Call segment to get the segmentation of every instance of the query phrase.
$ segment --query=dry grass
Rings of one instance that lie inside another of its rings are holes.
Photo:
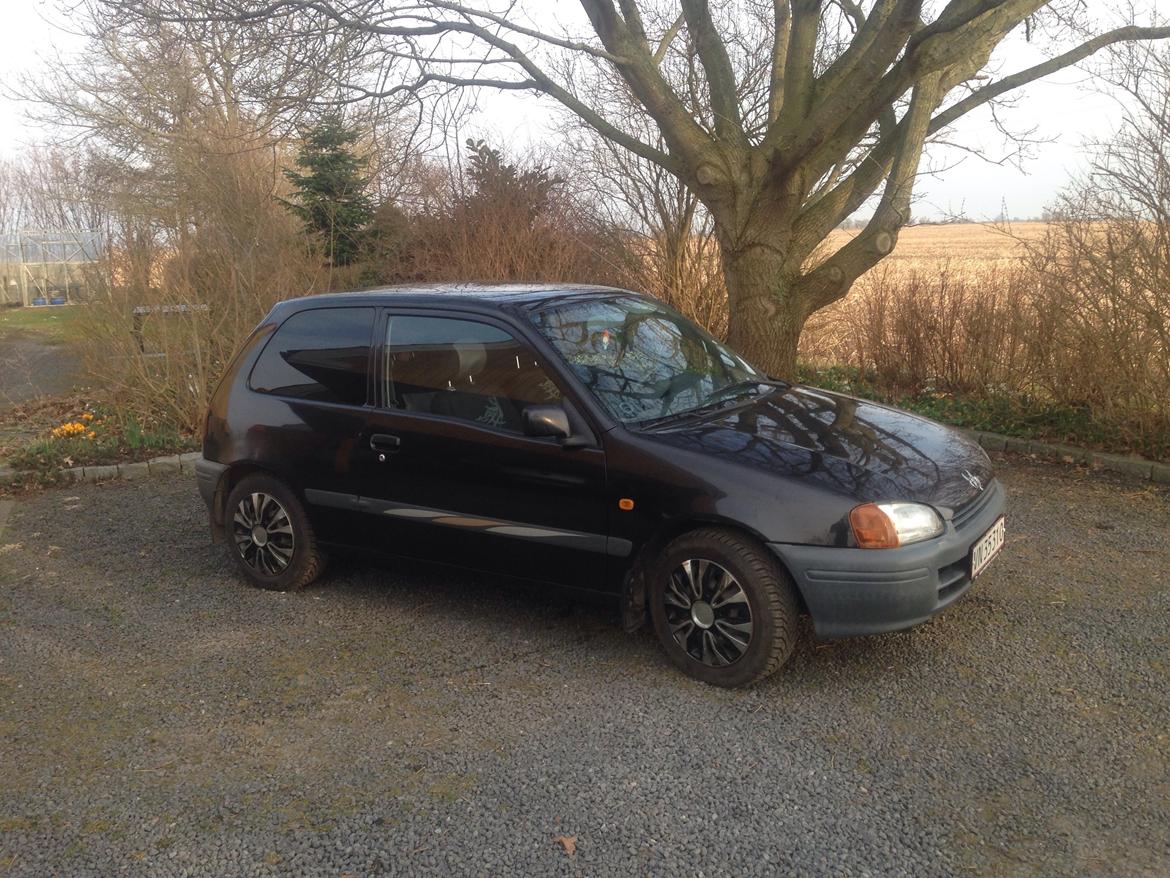
[[[1044,222],[1020,222],[1002,225],[969,223],[940,225],[919,225],[902,229],[894,252],[883,262],[883,266],[895,266],[899,268],[921,268],[946,262],[961,263],[965,272],[1020,263],[1027,256],[1028,246],[1042,240],[1050,226]],[[828,238],[828,250],[835,251],[858,232],[850,230],[837,230]]]
[[[990,368],[996,360],[1005,359],[1005,369],[1014,370],[1010,351],[1000,358],[1001,347],[1019,335],[1003,325],[1009,311],[1020,312],[1020,294],[1032,249],[1049,233],[1048,223],[1032,222],[1000,226],[985,224],[920,225],[903,229],[894,252],[858,281],[845,299],[815,314],[808,323],[801,344],[802,359],[817,365],[848,365],[876,373],[879,383],[892,389],[917,391],[940,383],[955,392],[973,392],[1004,382],[1002,371]],[[827,241],[824,252],[830,254],[858,233],[851,230],[836,230]],[[1014,313],[1013,320],[1024,320],[1023,313]]]
[[[1059,438],[1164,456],[1170,449],[1170,296],[1164,283],[1166,247],[1154,226],[1140,221],[1067,221],[1059,224],[1021,223],[1006,231],[973,225],[920,227],[905,230],[893,255],[860,279],[846,298],[812,316],[801,340],[801,359],[815,369],[845,367],[861,377],[874,393],[897,399],[945,398],[984,409],[990,405],[1011,413],[1009,421],[1052,413]]]

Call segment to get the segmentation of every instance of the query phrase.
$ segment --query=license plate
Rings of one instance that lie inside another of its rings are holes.
[[[971,551],[971,579],[977,577],[996,556],[1001,550],[1005,542],[1005,518],[1001,516],[991,527],[974,545]]]

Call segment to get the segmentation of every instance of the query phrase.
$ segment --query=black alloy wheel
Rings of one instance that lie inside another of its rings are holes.
[[[749,536],[731,529],[704,528],[684,534],[667,545],[651,568],[647,597],[654,627],[668,658],[688,675],[708,683],[728,687],[748,686],[778,669],[791,656],[797,639],[799,607],[794,584],[772,552]]]
[[[225,532],[238,568],[256,585],[266,589],[282,591],[298,590],[316,579],[326,565],[326,557],[317,545],[314,530],[301,502],[293,490],[282,481],[263,473],[255,473],[244,477],[231,491],[224,506]]]
[[[719,667],[733,664],[743,656],[751,642],[753,627],[751,606],[746,593],[732,574],[716,562],[705,559],[686,559],[671,574],[664,595],[666,619],[675,642],[692,658],[712,667]]]
[[[232,521],[232,535],[236,546],[243,560],[248,566],[262,575],[276,576],[286,569],[292,558],[295,547],[295,538],[291,521],[287,512],[279,502],[270,495],[262,492],[255,492],[241,498],[236,507]]]

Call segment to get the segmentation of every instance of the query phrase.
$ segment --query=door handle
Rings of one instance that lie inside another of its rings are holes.
[[[372,434],[369,444],[372,450],[380,452],[390,453],[394,453],[399,450],[401,443],[400,437],[387,434]]]

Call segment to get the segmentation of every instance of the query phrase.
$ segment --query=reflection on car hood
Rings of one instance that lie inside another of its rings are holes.
[[[653,439],[708,455],[726,458],[767,472],[813,480],[861,500],[913,500],[954,509],[964,506],[990,485],[993,476],[987,456],[978,445],[956,431],[916,415],[849,397],[795,385],[779,388],[751,402],[692,419],[662,425],[645,434]]]

